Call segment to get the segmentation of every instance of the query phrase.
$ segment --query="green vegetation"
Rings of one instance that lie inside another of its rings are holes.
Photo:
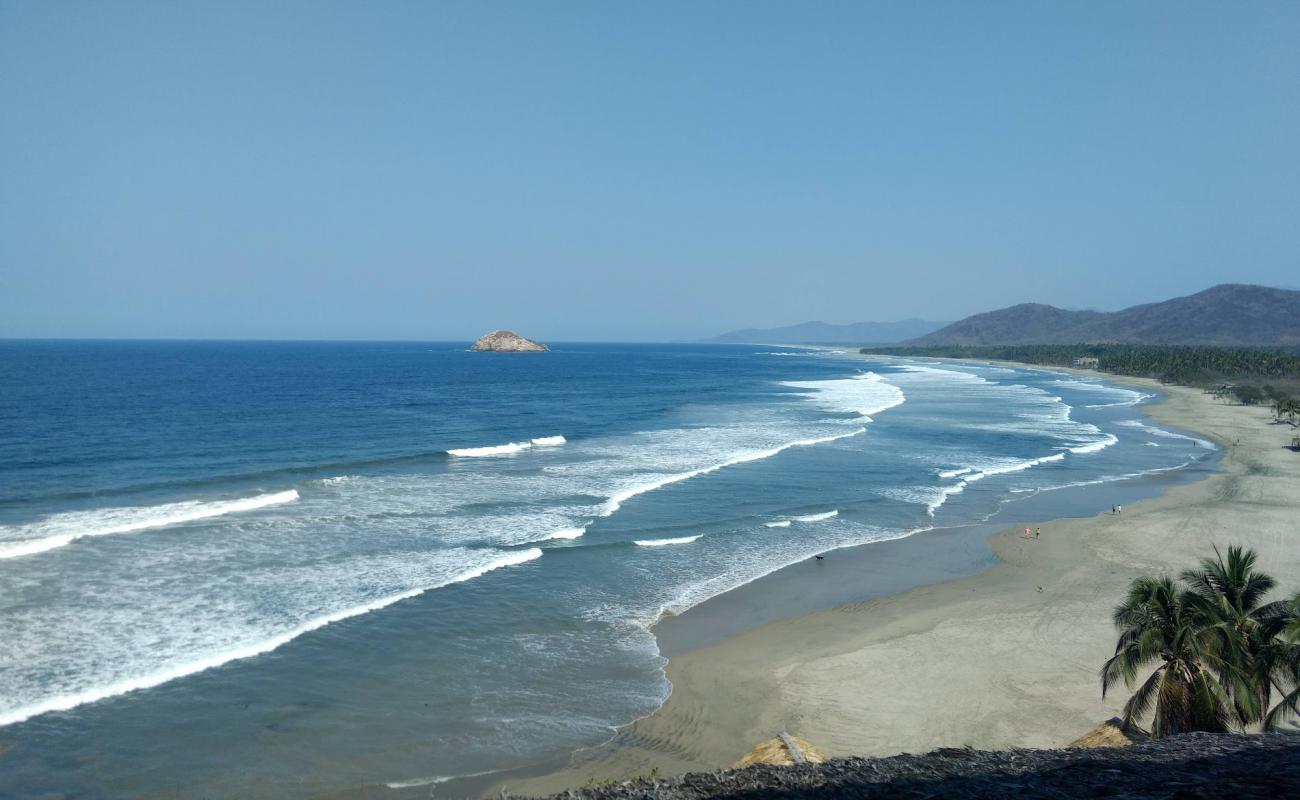
[[[1300,355],[1292,350],[1142,345],[1009,345],[993,346],[870,347],[862,349],[861,353],[920,357],[1005,360],[1056,366],[1071,366],[1077,357],[1098,358],[1098,369],[1115,374],[1157,378],[1166,382],[1192,385],[1209,384],[1218,381],[1244,379],[1269,380],[1300,380]]]
[[[1166,577],[1142,577],[1134,580],[1124,601],[1117,608],[1113,617],[1120,634],[1114,655],[1101,669],[1102,695],[1121,679],[1131,689],[1143,670],[1154,665],[1154,671],[1138,687],[1124,707],[1124,722],[1132,724],[1152,712],[1152,735],[1157,738],[1192,731],[1220,732],[1254,726],[1273,731],[1288,715],[1300,713],[1300,592],[1289,600],[1262,602],[1276,581],[1254,568],[1256,557],[1253,551],[1232,547],[1225,561],[1216,549],[1215,557],[1203,560],[1198,569],[1184,571],[1176,581]]]

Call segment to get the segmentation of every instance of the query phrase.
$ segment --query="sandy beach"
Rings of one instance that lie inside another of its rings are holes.
[[[990,748],[1063,746],[1121,710],[1127,691],[1101,698],[1098,669],[1115,647],[1110,614],[1133,578],[1143,574],[1176,573],[1211,553],[1211,546],[1243,545],[1257,550],[1261,566],[1287,593],[1300,588],[1300,549],[1295,542],[1300,511],[1300,455],[1287,448],[1296,429],[1272,423],[1267,408],[1231,405],[1195,389],[1104,376],[1115,383],[1161,390],[1165,400],[1145,408],[1158,422],[1205,435],[1224,450],[1218,471],[1203,481],[1169,488],[1161,497],[1126,506],[1113,515],[1104,492],[1097,492],[1098,514],[1087,518],[1020,521],[988,540],[997,562],[979,574],[765,624],[711,644],[671,655],[667,673],[674,691],[661,710],[625,729],[608,745],[577,754],[567,769],[496,785],[515,794],[537,794],[577,786],[592,778],[623,778],[657,769],[663,775],[729,766],[757,742],[784,730],[813,742],[834,756],[886,755],[952,746]],[[1039,540],[1023,537],[1025,526],[1043,529]]]

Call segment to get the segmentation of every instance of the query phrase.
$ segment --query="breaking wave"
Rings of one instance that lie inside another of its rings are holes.
[[[447,450],[448,455],[459,457],[480,457],[504,455],[509,455],[521,452],[532,447],[532,442],[512,443],[501,445],[452,449]]]
[[[534,438],[524,442],[512,442],[500,445],[465,448],[450,449],[445,452],[449,455],[459,457],[482,457],[506,455],[511,455],[522,452],[535,446],[544,447],[559,446],[567,443],[567,439],[561,435]]]
[[[780,385],[812,392],[807,399],[825,409],[838,413],[853,414],[870,420],[871,416],[904,403],[906,398],[902,390],[872,372],[864,372],[851,378],[809,381],[784,381]]]
[[[634,540],[635,545],[647,547],[653,547],[686,544],[691,543],[701,538],[703,534],[693,536],[673,538],[644,540]]]
[[[572,540],[582,537],[586,532],[586,527],[574,528],[558,530],[545,537],[543,541],[556,540]]]
[[[805,522],[816,522],[832,518],[838,516],[838,510],[831,510],[831,511],[806,515],[792,517],[792,521]]]
[[[242,499],[215,501],[186,501],[146,507],[119,507],[57,514],[35,523],[0,528],[0,559],[30,555],[65,546],[81,538],[129,533],[233,514],[296,501],[300,498],[296,489]]]
[[[609,497],[602,508],[601,515],[606,517],[618,510],[622,503],[632,498],[672,484],[717,471],[735,465],[769,458],[791,448],[812,446],[858,435],[865,432],[865,428],[858,429],[845,433],[795,441],[770,449],[745,453],[714,465],[663,477],[653,481],[633,486],[615,493]]]
[[[1087,454],[1099,452],[1104,449],[1118,442],[1118,438],[1112,434],[1105,434],[1106,438],[1093,442],[1082,445],[1070,447],[1066,448],[1068,452],[1076,454]]]
[[[150,688],[172,680],[220,666],[233,661],[252,657],[272,651],[305,634],[330,624],[375,611],[434,589],[468,581],[500,568],[521,564],[542,556],[542,550],[535,548],[507,554],[490,562],[463,571],[437,584],[418,587],[376,599],[366,603],[311,618],[293,628],[267,638],[201,657],[176,665],[109,684],[51,697],[26,706],[0,711],[0,726],[13,724],[43,713],[66,710],[85,704],[141,689]]]

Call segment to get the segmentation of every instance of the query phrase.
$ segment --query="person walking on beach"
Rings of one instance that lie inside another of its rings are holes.
[[[1118,514],[1122,514],[1122,505],[1118,505],[1120,506],[1116,506],[1117,512]]]
[[[1024,534],[1025,538],[1030,538],[1031,536],[1031,529],[1028,527],[1025,528],[1025,532]]]
[[[1041,527],[1037,527],[1035,530],[1034,539],[1038,539],[1041,533]]]

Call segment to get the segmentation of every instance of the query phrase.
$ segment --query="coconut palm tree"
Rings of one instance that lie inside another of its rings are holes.
[[[1300,591],[1286,603],[1285,615],[1281,620],[1279,636],[1267,645],[1262,657],[1272,668],[1270,676],[1273,686],[1281,696],[1280,701],[1263,717],[1264,730],[1275,730],[1284,720],[1293,715],[1300,715]]]
[[[1239,723],[1232,694],[1217,677],[1226,674],[1233,687],[1247,680],[1236,664],[1223,658],[1218,634],[1207,635],[1196,594],[1178,588],[1170,578],[1141,577],[1132,582],[1127,596],[1114,613],[1114,622],[1121,631],[1114,656],[1105,663],[1101,672],[1103,698],[1110,687],[1121,679],[1132,689],[1141,671],[1154,664],[1156,668],[1124,705],[1124,722],[1130,724],[1154,710],[1151,732],[1155,738],[1192,731],[1223,732]]]
[[[1260,722],[1267,711],[1274,683],[1275,660],[1282,654],[1271,645],[1286,626],[1290,605],[1286,600],[1263,604],[1263,598],[1277,583],[1272,577],[1255,569],[1257,557],[1253,550],[1229,546],[1226,560],[1216,547],[1214,558],[1204,558],[1198,568],[1184,571],[1179,578],[1188,586],[1187,602],[1197,623],[1203,627],[1202,638],[1214,653],[1222,667],[1215,672],[1219,683],[1231,695],[1236,719],[1243,725]]]
[[[1300,415],[1300,399],[1289,397],[1283,401],[1283,405],[1281,409],[1281,413],[1286,415],[1292,424],[1295,424]]]

